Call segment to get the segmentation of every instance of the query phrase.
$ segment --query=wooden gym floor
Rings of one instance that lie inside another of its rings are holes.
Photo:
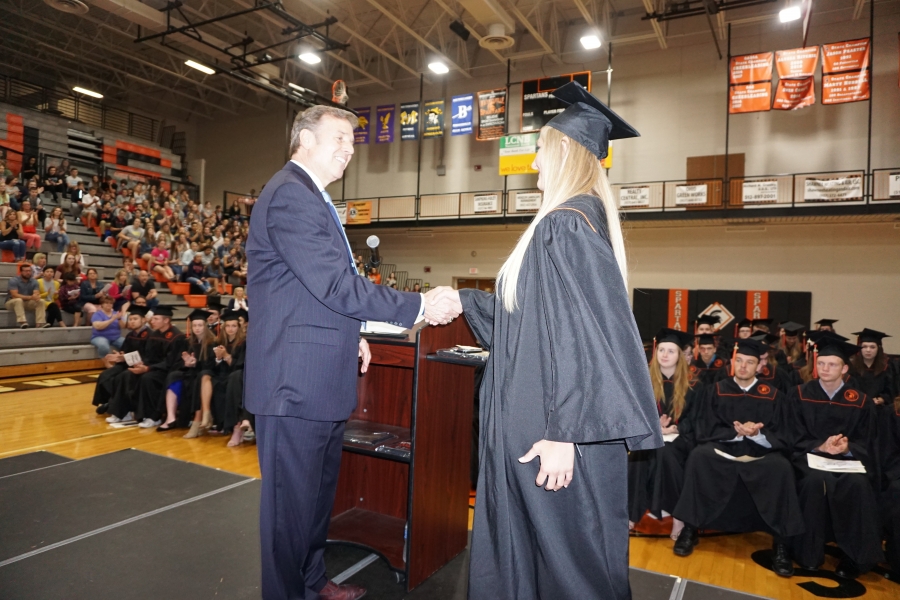
[[[9,380],[35,388],[25,391],[7,391],[0,385],[0,459],[44,449],[76,460],[128,448],[132,448],[253,477],[260,477],[255,444],[245,444],[236,448],[226,448],[227,437],[208,436],[192,440],[182,440],[183,430],[167,433],[132,428],[112,429],[94,411],[91,401],[94,385],[81,383],[61,373],[48,376]],[[746,534],[703,538],[692,556],[685,559],[674,556],[669,538],[631,538],[631,565],[638,568],[668,574],[768,598],[791,600],[811,600],[817,597],[797,584],[815,582],[827,587],[836,587],[831,580],[798,577],[783,579],[753,563],[751,553],[771,547],[771,537],[761,534]],[[865,597],[871,600],[886,600],[900,597],[900,585],[870,572],[859,580],[865,587]],[[829,556],[827,566],[833,569],[837,561]],[[853,597],[846,595],[831,595],[831,597]]]

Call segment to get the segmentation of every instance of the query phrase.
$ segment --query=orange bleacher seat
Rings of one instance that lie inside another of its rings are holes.
[[[111,236],[107,238],[107,242],[113,249],[117,249],[117,240],[113,237]]]
[[[6,263],[10,263],[15,262],[15,256],[13,251],[4,249],[5,250],[0,251],[0,262]]]
[[[93,229],[96,234],[98,237],[102,235],[103,233],[99,226],[94,226]]]
[[[156,282],[164,283],[168,283],[168,279],[163,275],[159,273],[154,271],[153,274],[154,278]]]
[[[136,261],[140,269],[147,270],[148,268],[148,264],[146,260],[142,258],[137,258]]]
[[[185,295],[190,293],[190,283],[172,282],[168,282],[167,284],[172,293],[176,295]]]
[[[131,258],[132,256],[130,249],[125,246],[123,246],[121,250],[121,251],[125,257],[127,257]]]
[[[233,288],[232,284],[225,283],[224,286],[225,292],[227,295],[231,295],[233,291]]]
[[[187,303],[188,307],[195,308],[203,308],[207,306],[208,297],[205,295],[185,295],[184,297]]]

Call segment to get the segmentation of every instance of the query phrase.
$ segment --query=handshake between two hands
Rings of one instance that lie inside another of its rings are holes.
[[[462,313],[462,305],[458,291],[448,286],[440,286],[431,290],[425,294],[425,304],[424,319],[431,325],[440,325],[447,324]]]

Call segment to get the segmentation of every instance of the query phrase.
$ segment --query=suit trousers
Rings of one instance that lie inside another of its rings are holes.
[[[313,421],[295,417],[261,415],[256,417],[257,446],[262,478],[260,521],[262,580],[262,596],[264,600],[318,600],[320,591],[327,582],[324,560],[324,549],[337,486],[345,422]]]

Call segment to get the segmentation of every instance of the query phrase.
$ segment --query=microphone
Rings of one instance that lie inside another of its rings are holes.
[[[380,266],[381,262],[381,259],[378,248],[380,240],[376,235],[372,235],[367,238],[366,244],[371,250],[370,258],[367,264],[368,269],[372,270]]]

